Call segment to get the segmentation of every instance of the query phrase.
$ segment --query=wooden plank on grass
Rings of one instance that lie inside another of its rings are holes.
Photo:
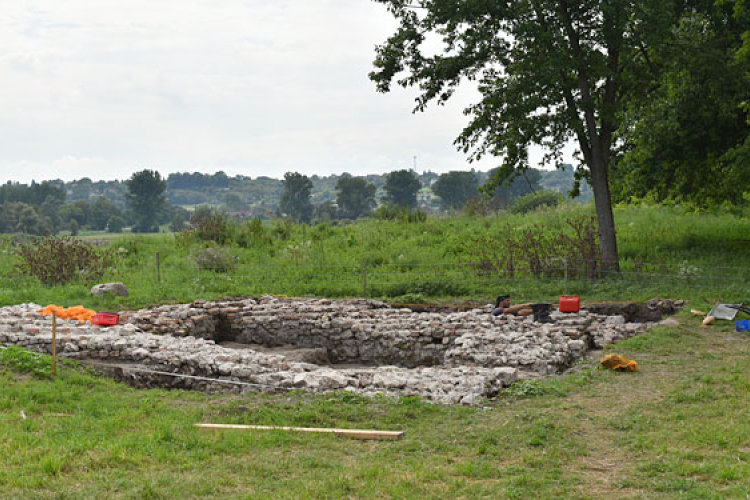
[[[363,440],[398,440],[402,438],[405,432],[400,431],[386,431],[330,428],[311,428],[293,427],[271,426],[249,425],[217,424],[195,424],[196,427],[207,429],[230,430],[277,430],[295,432],[318,433],[322,433],[338,435]]]

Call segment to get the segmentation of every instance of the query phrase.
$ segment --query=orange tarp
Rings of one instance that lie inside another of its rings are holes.
[[[52,304],[39,311],[41,315],[51,315],[55,312],[59,318],[77,320],[83,323],[90,321],[92,317],[97,313],[95,311],[85,308],[81,305],[74,306],[66,309],[66,308]]]
[[[636,361],[630,360],[624,356],[616,354],[609,354],[601,357],[600,363],[607,368],[619,371],[623,371],[638,372],[638,365]]]

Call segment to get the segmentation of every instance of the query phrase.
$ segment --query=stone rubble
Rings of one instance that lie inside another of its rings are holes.
[[[247,383],[243,390],[268,391],[303,389],[315,392],[346,390],[368,395],[420,396],[437,402],[471,404],[494,395],[521,377],[558,373],[580,359],[592,348],[599,348],[643,331],[649,324],[626,323],[622,317],[608,317],[583,311],[577,314],[552,313],[555,323],[541,325],[528,318],[489,315],[487,308],[451,313],[414,313],[408,309],[394,309],[378,301],[313,299],[297,300],[267,297],[219,302],[200,301],[123,313],[118,326],[106,328],[58,319],[58,351],[62,357],[144,367],[150,370]],[[42,307],[33,303],[0,308],[0,343],[18,345],[43,353],[51,353],[51,319],[37,314]],[[251,345],[325,349],[333,365],[327,366],[301,362],[290,356],[253,349]],[[169,382],[156,375],[138,374],[135,367],[130,378],[171,386],[202,389],[213,387],[197,380],[177,379]],[[241,349],[223,347],[220,342],[249,344]]]

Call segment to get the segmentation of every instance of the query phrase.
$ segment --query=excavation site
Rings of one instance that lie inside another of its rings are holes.
[[[81,361],[102,372],[139,387],[166,387],[207,391],[272,392],[303,390],[315,393],[342,390],[368,395],[419,396],[438,403],[471,404],[494,396],[517,380],[560,373],[591,352],[652,327],[661,317],[673,313],[683,305],[681,301],[653,300],[642,304],[594,305],[574,313],[562,313],[555,309],[543,320],[535,321],[535,317],[491,316],[492,305],[464,311],[430,311],[393,307],[378,301],[358,299],[342,300],[263,298],[213,302],[199,301],[122,313],[116,326],[102,327],[70,320],[56,320],[57,350],[60,356]],[[52,351],[52,318],[40,315],[41,306],[34,303],[0,308],[0,344],[17,345],[45,354]]]

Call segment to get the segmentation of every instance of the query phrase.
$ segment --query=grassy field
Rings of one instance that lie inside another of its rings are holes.
[[[628,207],[615,209],[623,274],[601,281],[573,275],[572,267],[589,265],[575,255],[566,263],[552,255],[540,256],[547,270],[535,276],[523,262],[528,252],[522,248],[517,251],[520,264],[513,277],[492,271],[482,274],[466,263],[480,260],[487,246],[512,234],[541,234],[565,227],[569,219],[593,214],[591,207],[575,205],[525,216],[506,214],[495,217],[430,218],[419,223],[369,220],[347,225],[287,225],[282,221],[264,225],[261,233],[246,238],[244,244],[231,243],[220,249],[235,260],[234,268],[224,272],[199,269],[192,258],[209,244],[170,235],[125,235],[102,242],[117,252],[117,264],[103,279],[124,281],[132,292],[128,299],[92,299],[89,294],[90,283],[78,283],[60,287],[45,287],[33,278],[19,278],[14,271],[15,258],[8,239],[0,247],[0,305],[23,302],[56,303],[68,306],[82,303],[99,310],[113,310],[205,298],[271,294],[295,296],[368,297],[404,302],[467,300],[490,301],[501,291],[511,292],[518,300],[552,300],[564,292],[583,295],[584,300],[644,299],[656,296],[735,300],[746,300],[750,269],[750,219],[727,214],[689,213],[674,207]],[[564,276],[564,266],[572,268],[566,286]],[[160,282],[156,266],[157,252],[161,261]]]
[[[137,390],[66,367],[55,381],[17,372],[12,358],[0,363],[0,447],[0,499],[116,498],[139,499],[203,498],[294,498],[421,499],[425,498],[552,499],[648,498],[717,499],[750,497],[750,337],[721,328],[701,329],[685,310],[679,327],[661,328],[619,344],[613,350],[638,360],[640,372],[625,375],[597,369],[593,363],[584,363],[573,373],[539,382],[517,384],[510,392],[480,408],[440,407],[412,399],[369,399],[342,393],[314,397],[301,393],[281,395],[209,395],[179,391]],[[362,442],[327,436],[278,432],[198,431],[192,425],[197,422],[242,423],[405,430],[405,439],[395,442]]]
[[[685,309],[679,327],[660,328],[614,346],[612,350],[638,360],[640,371],[630,375],[599,370],[594,361],[580,364],[571,374],[517,385],[480,408],[442,407],[414,399],[370,399],[345,393],[315,396],[298,392],[280,395],[211,395],[179,391],[137,390],[68,366],[55,381],[46,378],[49,360],[28,360],[18,353],[0,350],[0,499],[120,498],[139,499],[204,498],[420,498],[556,499],[643,498],[720,499],[750,497],[750,335],[733,333],[728,326],[701,329]],[[13,251],[7,239],[0,247],[0,305],[27,302],[87,305],[99,310],[115,310],[165,302],[269,293],[292,295],[362,296],[362,262],[368,262],[368,293],[391,300],[491,300],[499,289],[512,291],[518,299],[552,298],[563,291],[563,276],[478,276],[467,273],[465,243],[474,236],[527,228],[538,224],[559,225],[588,208],[570,207],[523,217],[429,219],[418,223],[370,221],[344,226],[267,225],[256,243],[226,247],[238,259],[237,268],[224,274],[196,268],[189,256],[204,245],[182,241],[173,235],[123,236],[105,243],[118,251],[118,266],[105,278],[125,281],[132,294],[124,299],[91,299],[86,283],[51,288],[15,275]],[[624,275],[606,280],[570,279],[567,291],[581,293],[585,300],[641,299],[656,296],[690,299],[690,307],[708,309],[714,299],[746,300],[750,270],[750,221],[736,216],[686,213],[675,208],[628,207],[616,210]],[[198,422],[236,423],[405,430],[406,438],[397,442],[361,442],[326,436],[282,433],[197,431],[192,425]],[[161,284],[156,280],[155,253],[161,257]]]

